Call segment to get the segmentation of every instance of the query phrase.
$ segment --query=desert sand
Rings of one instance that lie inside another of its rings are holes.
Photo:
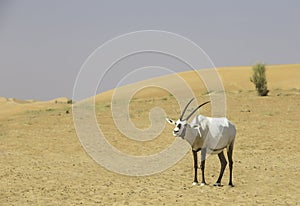
[[[192,186],[193,176],[193,163],[191,151],[187,153],[179,162],[165,171],[150,176],[132,177],[111,172],[95,162],[85,151],[81,145],[74,128],[71,104],[67,104],[67,98],[61,98],[45,102],[0,98],[0,205],[300,205],[300,192],[298,182],[300,178],[300,151],[299,147],[300,121],[300,64],[294,65],[276,65],[267,67],[267,79],[270,92],[268,97],[257,96],[254,86],[249,80],[251,73],[251,67],[237,67],[219,68],[218,72],[224,84],[227,102],[227,117],[237,126],[237,134],[233,156],[234,162],[233,182],[236,187],[228,188],[228,168],[226,168],[222,182],[224,187],[212,187],[219,173],[220,166],[217,156],[209,156],[206,162],[206,175],[207,187]],[[96,96],[96,116],[100,127],[109,142],[119,150],[132,155],[145,155],[154,154],[162,150],[174,140],[171,132],[174,127],[166,124],[161,134],[151,141],[141,142],[129,139],[119,132],[112,119],[110,101],[113,90]],[[149,111],[156,106],[163,108],[169,117],[178,118],[180,109],[174,97],[167,92],[156,88],[147,88],[137,93],[131,100],[130,109],[130,118],[138,128],[147,128],[150,123],[148,117]],[[209,97],[203,83],[193,72],[185,72],[178,75],[185,79],[196,94],[199,102],[207,101]],[[175,78],[171,75],[147,81],[164,81],[176,86]],[[198,113],[209,116],[211,112],[210,105],[202,108]]]

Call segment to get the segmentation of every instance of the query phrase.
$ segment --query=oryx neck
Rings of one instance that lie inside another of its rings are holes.
[[[189,124],[187,124],[184,130],[182,138],[188,142],[191,146],[194,144],[196,139],[198,135],[198,131],[197,130],[192,128]]]

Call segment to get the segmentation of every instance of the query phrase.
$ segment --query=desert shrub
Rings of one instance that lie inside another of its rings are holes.
[[[73,104],[73,100],[72,99],[68,99],[67,104]]]
[[[251,82],[254,83],[257,91],[258,95],[263,96],[267,96],[267,95],[269,91],[267,88],[267,83],[266,76],[265,71],[266,73],[265,64],[259,63],[257,64],[256,64],[252,67],[253,73],[251,78],[250,79]]]

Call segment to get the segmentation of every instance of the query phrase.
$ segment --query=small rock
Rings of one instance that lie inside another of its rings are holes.
[[[251,112],[250,109],[243,109],[241,110],[239,111],[241,112]]]

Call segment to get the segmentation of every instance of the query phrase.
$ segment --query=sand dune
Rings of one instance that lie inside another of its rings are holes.
[[[9,98],[8,101],[13,103],[20,104],[26,104],[34,102],[33,100],[22,100],[14,98]]]
[[[270,93],[269,97],[258,97],[250,81],[251,67],[237,67],[219,68],[218,71],[224,83],[227,101],[227,116],[237,126],[237,137],[234,152],[234,188],[227,187],[228,177],[227,167],[223,179],[224,188],[211,186],[217,178],[220,166],[216,156],[208,157],[206,165],[206,178],[209,185],[204,187],[192,186],[193,174],[192,157],[191,153],[186,154],[182,160],[167,170],[154,175],[143,177],[133,177],[121,175],[107,170],[93,161],[84,150],[76,134],[71,113],[71,105],[66,103],[68,98],[60,98],[46,102],[31,102],[0,98],[0,205],[295,205],[300,204],[298,184],[300,177],[299,123],[300,117],[300,64],[296,65],[276,65],[267,67],[267,77]],[[144,142],[136,141],[128,138],[118,131],[111,114],[110,101],[113,91],[109,91],[96,96],[96,116],[100,128],[108,141],[120,151],[133,155],[145,155],[154,154],[163,150],[173,142],[174,138],[171,134],[172,126],[166,125],[161,134],[153,140]],[[162,107],[168,116],[176,118],[180,109],[174,97],[160,88],[149,88],[140,91],[134,95],[129,106],[131,121],[139,128],[150,127],[149,112],[153,107]],[[178,75],[185,79],[201,101],[209,98],[203,83],[193,72],[185,72]],[[170,75],[123,87],[129,89],[153,82],[166,82],[172,86],[176,86],[175,77]],[[210,105],[201,109],[201,114],[210,115]]]
[[[272,65],[266,67],[266,74],[268,83],[268,87],[270,90],[279,89],[299,89],[300,65],[296,64],[294,65]],[[218,70],[223,80],[226,89],[231,90],[253,90],[253,84],[249,81],[252,71],[251,67],[225,67]]]
[[[0,103],[2,103],[7,102],[7,98],[3,97],[0,97]]]
[[[65,97],[60,97],[62,98],[57,98],[50,101],[48,102],[57,103],[68,103],[69,99]]]
[[[268,87],[271,91],[280,89],[287,90],[300,90],[299,78],[300,80],[300,64],[293,64],[291,65],[270,65],[266,67]],[[252,66],[242,66],[240,67],[226,67],[216,68],[224,85],[226,91],[232,91],[253,90],[255,86],[250,82],[250,78],[252,73]],[[195,93],[200,94],[205,93],[207,89],[198,74],[192,71],[184,72],[174,75],[170,75],[152,79],[134,84],[132,85],[124,86],[124,88],[138,87],[142,87],[146,85],[154,84],[158,82],[166,82],[172,87],[177,87],[177,82],[173,79],[178,75],[184,79],[191,87]],[[164,90],[156,88],[147,88],[142,92],[137,93],[136,98],[148,98],[152,96],[159,97],[165,96],[169,93]],[[95,99],[104,101],[109,100],[113,94],[113,90],[98,94]]]

